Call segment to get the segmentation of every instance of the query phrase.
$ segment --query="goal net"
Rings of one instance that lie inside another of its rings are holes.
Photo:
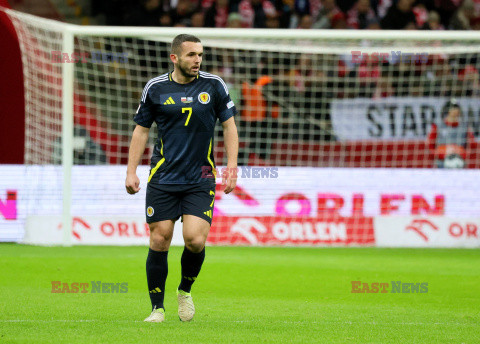
[[[364,188],[375,188],[377,184],[368,182],[369,172],[359,168],[392,169],[390,173],[414,173],[392,168],[422,168],[415,173],[428,181],[430,170],[444,163],[451,167],[480,168],[476,139],[480,133],[479,70],[480,36],[467,32],[346,31],[340,30],[223,30],[207,29],[83,27],[61,23],[7,10],[18,34],[24,69],[26,120],[25,162],[29,165],[42,165],[63,172],[57,175],[64,183],[55,182],[55,189],[44,191],[44,196],[63,199],[62,206],[48,211],[57,214],[63,210],[64,216],[144,214],[143,199],[139,196],[134,207],[122,188],[130,138],[134,125],[133,119],[144,86],[149,79],[173,69],[169,57],[171,41],[175,35],[187,32],[199,36],[205,49],[202,70],[221,76],[227,84],[231,96],[239,111],[236,118],[240,139],[239,163],[241,167],[237,191],[230,198],[217,192],[217,225],[221,230],[212,233],[213,242],[278,243],[261,231],[271,232],[268,225],[279,219],[286,219],[276,227],[276,233],[294,243],[372,243],[373,237],[366,215],[386,215],[383,202],[369,211]],[[441,128],[453,104],[460,109],[460,130],[444,134]],[[216,166],[226,165],[221,126],[217,126],[215,156]],[[345,220],[344,232],[320,226],[313,220],[321,218],[331,221]],[[156,132],[151,129],[151,137],[139,171],[146,175]],[[439,204],[432,193],[421,197],[425,204],[419,211],[435,212]],[[340,187],[350,181],[352,190],[347,196],[336,197],[344,191],[329,190],[329,181]],[[355,186],[348,174],[365,181],[359,193],[354,192]],[[234,226],[237,239],[221,239]],[[445,141],[453,135],[460,136],[453,148]],[[460,160],[446,161],[447,156],[454,155]],[[413,195],[408,206],[413,210]],[[344,173],[346,179],[337,178]]]

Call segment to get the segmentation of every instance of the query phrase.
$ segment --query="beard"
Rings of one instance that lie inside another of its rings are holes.
[[[177,64],[178,71],[182,74],[181,75],[188,78],[191,77],[196,77],[198,72],[192,72],[191,73],[190,68],[188,68],[186,64],[185,65],[182,61],[178,61],[180,62]]]

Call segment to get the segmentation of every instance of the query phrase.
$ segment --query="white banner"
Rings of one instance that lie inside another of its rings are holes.
[[[432,123],[438,123],[448,98],[435,98],[417,97],[397,98],[372,99],[360,98],[352,99],[336,100],[332,102],[331,111],[332,123],[336,137],[342,141],[369,140],[424,140],[429,133]],[[465,120],[468,120],[476,135],[480,133],[480,103],[479,99],[463,98],[458,98]]]
[[[72,225],[72,244],[77,245],[143,245],[147,246],[149,243],[149,228],[144,217],[138,216],[131,216],[113,215],[111,216],[90,216],[74,217]],[[63,236],[61,220],[61,216],[43,216],[33,215],[27,217],[25,236],[21,243],[40,245],[61,245],[63,242]],[[182,226],[180,220],[175,223],[174,233],[171,245],[183,245]]]
[[[414,217],[376,217],[374,221],[376,245],[382,247],[467,247],[471,248],[480,247],[480,218],[470,218],[456,219],[442,216]]]
[[[320,219],[326,215],[353,218],[384,216],[446,216],[453,219],[476,218],[480,213],[480,179],[476,170],[387,169],[296,168],[286,167],[252,167],[239,170],[237,188],[230,194],[224,195],[219,184],[216,195],[214,218],[223,219],[230,217],[278,217]],[[101,244],[138,244],[147,242],[144,232],[145,195],[148,166],[140,166],[138,172],[142,190],[136,195],[127,195],[124,185],[126,166],[75,166],[73,170],[72,207],[72,216],[81,219],[91,227],[90,232],[80,221],[74,225],[83,233],[82,242]],[[25,227],[29,232],[25,239],[31,243],[48,237],[49,242],[58,242],[59,226],[62,207],[61,166],[0,166],[0,241],[18,241],[23,239]],[[105,234],[110,228],[104,223],[112,223],[113,235]]]

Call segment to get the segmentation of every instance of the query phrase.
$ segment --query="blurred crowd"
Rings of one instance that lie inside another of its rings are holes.
[[[417,29],[428,30],[480,30],[480,0],[113,0],[91,1],[92,15],[102,17],[106,25],[185,27],[248,28],[335,29],[374,29],[413,30]]]
[[[240,109],[239,124],[242,142],[247,145],[238,158],[244,165],[252,158],[246,152],[254,152],[257,159],[268,160],[273,144],[280,144],[294,140],[313,143],[337,140],[331,122],[331,104],[334,99],[406,97],[480,97],[480,61],[474,51],[449,54],[448,45],[442,54],[428,54],[425,59],[417,61],[391,60],[381,62],[366,58],[353,62],[352,54],[288,52],[275,54],[264,51],[252,51],[242,47],[234,48],[205,46],[206,57],[202,68],[223,78],[228,85],[231,96]],[[415,30],[480,30],[480,0],[105,0],[92,2],[92,14],[107,25],[124,26],[240,28],[340,29]],[[135,53],[146,58],[140,60],[143,80],[147,80],[158,71],[169,69],[169,44],[158,41],[142,42],[131,42],[133,48],[142,47]]]

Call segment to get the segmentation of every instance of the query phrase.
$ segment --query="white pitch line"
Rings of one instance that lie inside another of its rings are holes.
[[[347,324],[351,325],[355,324],[362,325],[382,325],[386,326],[399,325],[422,325],[461,326],[479,327],[480,324],[450,323],[437,323],[403,322],[382,323],[378,322],[363,322],[341,321],[315,321],[311,322],[305,321],[274,321],[270,324],[280,323],[291,324],[327,324],[331,323],[342,324]],[[64,320],[60,319],[48,320],[20,319],[8,319],[4,320],[0,320],[0,323],[21,323],[25,322],[40,323],[68,322],[79,323],[83,322],[88,323],[102,322],[115,323],[143,323],[143,320],[96,320],[92,319]],[[259,321],[253,320],[232,320],[231,323],[256,323]],[[209,320],[201,322],[205,323],[224,323],[228,321],[216,321]]]

